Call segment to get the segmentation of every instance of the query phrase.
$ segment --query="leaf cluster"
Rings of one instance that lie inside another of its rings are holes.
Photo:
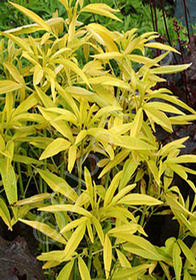
[[[157,125],[171,134],[174,125],[187,124],[196,119],[196,112],[165,88],[156,88],[157,83],[165,81],[161,75],[174,73],[186,70],[190,65],[161,66],[160,62],[170,51],[177,52],[172,47],[151,41],[159,36],[152,31],[138,36],[135,28],[124,32],[112,31],[97,23],[84,24],[79,17],[84,13],[91,13],[119,21],[114,9],[105,4],[86,4],[81,0],[59,0],[66,10],[67,18],[59,17],[57,13],[50,19],[46,21],[30,10],[15,3],[10,3],[17,9],[35,23],[1,32],[0,53],[0,61],[2,69],[0,85],[0,171],[4,196],[0,200],[0,215],[10,229],[19,220],[46,235],[59,249],[43,252],[38,258],[45,262],[44,267],[46,269],[60,265],[64,265],[57,279],[116,279],[161,279],[155,269],[160,265],[162,275],[171,280],[170,267],[174,269],[176,279],[189,279],[196,274],[195,255],[195,242],[190,249],[184,242],[186,236],[196,237],[195,225],[196,221],[195,208],[196,201],[185,200],[181,194],[179,187],[173,184],[174,173],[186,181],[195,194],[195,186],[188,176],[196,172],[185,165],[196,162],[196,155],[182,155],[180,152],[188,137],[165,144],[159,143],[155,135]],[[168,239],[163,247],[155,246],[149,242],[145,229],[146,222],[153,214],[171,214],[179,223],[179,237]],[[164,50],[163,54],[153,59],[145,55],[148,48]],[[39,192],[31,196],[26,195],[33,179]],[[48,220],[41,219],[40,212],[48,214]],[[33,38],[32,33],[40,31],[40,37]],[[4,45],[4,37],[8,39],[8,44]],[[69,177],[75,181],[74,185],[70,182]]]

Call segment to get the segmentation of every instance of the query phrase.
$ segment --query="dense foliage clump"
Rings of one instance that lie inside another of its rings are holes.
[[[196,162],[196,155],[179,154],[188,137],[173,141],[164,145],[158,141],[155,135],[158,126],[167,132],[172,133],[174,125],[188,124],[196,118],[196,112],[172,94],[170,90],[155,86],[165,80],[161,75],[179,72],[187,69],[189,64],[160,66],[160,62],[171,52],[179,53],[171,47],[154,41],[158,36],[154,31],[138,35],[135,28],[124,32],[112,31],[97,23],[82,23],[80,16],[87,13],[103,16],[119,21],[114,9],[105,4],[89,4],[85,5],[83,1],[59,0],[66,11],[67,18],[59,17],[56,12],[51,19],[45,21],[33,12],[15,3],[11,4],[36,23],[1,32],[0,55],[1,70],[0,91],[0,130],[0,170],[3,194],[0,203],[0,216],[11,230],[16,221],[21,221],[47,236],[45,251],[37,258],[45,262],[44,269],[60,266],[61,270],[56,279],[110,279],[114,280],[127,279],[171,279],[175,274],[175,279],[192,279],[196,274],[195,243],[189,248],[184,241],[187,236],[195,238],[196,232],[195,199],[183,198],[178,185],[174,184],[173,178],[176,173],[184,180],[195,194],[195,186],[188,176],[196,172],[183,164]],[[162,247],[155,246],[150,242],[145,230],[146,222],[154,215],[171,215],[179,224],[177,237],[168,238]],[[146,50],[150,48],[163,50],[162,54],[154,58],[146,57]]]

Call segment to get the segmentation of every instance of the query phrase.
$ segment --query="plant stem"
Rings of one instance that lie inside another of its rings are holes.
[[[17,170],[19,178],[19,184],[20,194],[23,199],[25,197],[24,194],[23,182],[22,178],[21,171],[20,163],[18,161],[17,164]]]
[[[167,25],[165,14],[165,11],[162,0],[160,0],[160,2],[162,10],[164,22],[166,34],[167,34],[168,41],[170,46],[172,46],[172,45],[169,34],[168,30]]]
[[[190,43],[190,34],[188,20],[187,14],[187,10],[186,1],[184,0],[182,0],[184,13],[186,24],[188,35],[189,41]]]

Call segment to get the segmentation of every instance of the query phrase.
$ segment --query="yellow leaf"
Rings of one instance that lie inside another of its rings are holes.
[[[179,54],[181,53],[172,47],[168,45],[159,43],[158,42],[154,42],[152,43],[145,43],[145,47],[152,48],[160,49],[162,50],[171,51]]]
[[[71,143],[65,139],[63,138],[58,138],[54,140],[52,140],[54,141],[49,144],[41,155],[39,159],[42,160],[55,155],[62,151],[66,150],[70,147]]]
[[[125,245],[123,245],[123,249],[129,252],[140,256],[147,259],[152,260],[162,261],[165,260],[170,260],[170,257],[164,256],[164,255],[159,253],[155,246],[153,245],[147,240],[140,236],[126,234],[124,239],[123,234],[122,234],[118,237],[124,240],[129,242],[130,243],[125,243]]]
[[[92,229],[90,220],[88,220],[87,223],[87,229],[89,237],[91,242],[94,243],[94,237],[93,230]]]
[[[78,266],[81,277],[82,280],[91,280],[90,274],[88,269],[85,263],[81,257],[79,255],[78,260]]]
[[[105,238],[103,249],[103,252],[104,266],[105,271],[106,279],[108,279],[110,275],[111,266],[112,262],[112,247],[111,242],[107,234],[106,233]]]
[[[43,193],[41,194],[35,195],[25,199],[17,201],[15,204],[14,202],[14,206],[20,206],[28,204],[31,204],[43,201],[43,200],[48,199],[51,197],[51,194],[47,193]]]
[[[77,227],[81,224],[87,221],[87,218],[85,217],[81,217],[81,218],[74,220],[70,222],[65,226],[61,229],[61,234],[63,234],[68,231],[72,230],[72,229]]]
[[[91,175],[87,168],[85,166],[84,175],[86,186],[86,188],[90,198],[90,201],[93,208],[94,203],[93,190],[92,182],[91,177]]]
[[[9,72],[15,81],[20,84],[24,86],[25,85],[25,81],[24,81],[23,77],[18,70],[14,65],[8,62],[4,62],[3,65]]]
[[[126,136],[122,136],[116,137],[114,134],[113,137],[113,142],[112,144],[122,147],[123,147],[130,150],[138,150],[142,151],[151,150],[156,150],[156,147],[152,146],[152,145],[147,143],[147,142],[142,140],[135,137]]]
[[[36,65],[34,69],[33,80],[34,85],[38,85],[41,81],[43,77],[44,73],[44,72],[40,65]]]
[[[104,76],[92,78],[89,79],[89,81],[92,85],[96,84],[94,85],[101,84],[107,86],[107,85],[112,86],[118,87],[123,89],[131,91],[131,86],[127,83],[117,78],[113,77],[110,75],[106,75]]]
[[[182,262],[181,251],[177,243],[174,243],[172,255],[173,257],[173,263],[176,279],[176,280],[180,280],[181,279],[182,267]]]
[[[136,187],[136,184],[133,184],[129,185],[121,189],[114,197],[111,202],[111,206],[112,205],[116,204],[119,200],[132,190]]]
[[[55,205],[43,207],[38,209],[40,211],[57,212],[61,212],[59,211],[65,212],[63,211],[67,212],[68,211],[73,212],[78,214],[83,215],[89,218],[92,218],[93,217],[91,213],[83,208],[75,205],[65,204],[67,205],[62,204],[62,206],[60,203],[59,205]]]
[[[86,6],[82,9],[81,8],[80,13],[83,12],[88,12],[98,14],[104,16],[109,17],[115,20],[120,21],[121,21],[120,19],[113,14],[113,12],[118,12],[118,10],[115,10],[109,7],[108,5],[100,3],[94,3],[96,4],[92,3],[94,4],[90,4]]]
[[[71,95],[88,96],[93,94],[94,93],[90,91],[85,89],[85,88],[73,86],[69,87],[66,87],[65,90],[67,92],[71,94]]]
[[[53,120],[53,121],[64,120],[71,122],[75,124],[77,124],[77,120],[75,115],[70,111],[65,109],[56,107],[44,108],[38,107],[42,110],[43,114],[48,121]],[[50,114],[51,113],[53,114]]]
[[[5,32],[0,32],[0,35],[4,36],[10,39],[24,50],[28,51],[28,52],[32,53],[32,51],[30,47],[26,42],[24,39],[18,37],[11,34],[9,34]]]
[[[141,107],[137,112],[133,122],[132,124],[130,137],[131,136],[132,137],[137,137],[141,129],[143,122],[143,111]]]
[[[93,55],[91,56],[97,59],[105,60],[110,59],[112,59],[123,58],[123,54],[119,52],[106,52],[108,53],[104,53]]]
[[[55,175],[51,173],[47,170],[45,170],[37,169],[37,170],[41,176],[43,178],[53,191],[58,192],[59,192],[74,202],[77,200],[77,194],[74,190],[74,189],[70,187],[66,181],[62,178]]]
[[[71,145],[73,146],[70,146],[68,154],[68,171],[71,173],[75,163],[77,154],[77,149],[76,145]]]
[[[59,261],[49,261],[45,263],[42,267],[42,269],[47,269],[57,266],[62,262]]]
[[[68,280],[70,279],[70,275],[73,268],[74,262],[74,260],[72,260],[66,264],[60,272],[56,280]]]
[[[116,166],[126,158],[130,153],[130,151],[126,149],[123,150],[116,155],[113,160],[110,161],[105,167],[100,174],[98,178],[101,178],[115,166]]]
[[[64,249],[63,251],[57,250],[59,251],[53,251],[45,253],[43,253],[39,256],[37,258],[38,260],[43,261],[54,261],[58,260],[61,261],[65,255],[64,254]]]
[[[98,235],[101,242],[102,246],[104,246],[104,234],[100,223],[95,216],[92,216],[92,222],[94,226],[96,229]]]
[[[82,78],[82,79],[89,87],[90,89],[91,87],[87,78],[83,71],[73,62],[70,60],[64,58],[62,59],[56,59],[56,61],[55,62],[60,64],[65,65],[63,66],[67,69],[70,69],[75,73]]]
[[[8,2],[11,4],[17,9],[23,13],[29,18],[33,20],[35,22],[40,26],[44,28],[46,31],[51,32],[51,29],[49,25],[41,18],[36,14],[30,10],[22,6],[12,2]]]
[[[172,126],[170,121],[166,114],[152,107],[151,107],[150,103],[148,103],[144,105],[143,108],[145,111],[148,117],[151,122],[151,123],[153,130],[155,129],[153,124],[154,122],[158,124],[164,128],[167,131],[171,133],[173,132]]]
[[[184,71],[192,65],[192,63],[188,64],[178,65],[172,65],[162,66],[155,68],[154,68],[149,71],[153,74],[171,74]]]
[[[113,277],[112,275],[112,280],[129,280],[127,279],[135,280],[140,278],[138,277],[144,276],[144,275],[147,271],[150,268],[151,264],[141,264],[143,265],[138,265],[132,268],[117,268],[114,272]]]
[[[120,250],[116,249],[117,255],[118,255],[118,259],[120,263],[121,266],[124,267],[131,268],[132,267],[130,263],[126,257]]]
[[[89,33],[101,44],[106,46],[106,50],[110,51],[108,52],[113,52],[117,51],[118,53],[118,49],[114,41],[113,34],[113,33],[103,26],[99,24],[95,23],[92,23],[86,26],[86,27]]]
[[[6,158],[1,158],[0,163],[0,172],[2,179],[4,189],[8,200],[9,204],[12,204],[17,201],[17,181],[13,166],[9,163],[10,160]]]
[[[106,207],[112,200],[115,192],[118,187],[120,179],[121,179],[122,175],[122,171],[121,171],[117,173],[111,182],[109,187],[106,192],[104,202],[104,207]]]
[[[11,219],[9,211],[3,199],[1,197],[0,200],[0,216],[4,222],[8,227],[11,231]]]
[[[52,239],[63,244],[64,244],[68,243],[66,241],[61,234],[56,231],[56,230],[52,228],[48,225],[37,221],[30,221],[22,219],[18,219],[22,222],[32,227],[46,235]]]
[[[0,94],[6,93],[17,90],[21,89],[24,86],[22,85],[17,83],[11,80],[0,80]]]
[[[151,206],[158,205],[162,204],[162,202],[148,195],[133,193],[134,194],[129,194],[120,200],[119,199],[118,204],[135,205],[147,205]]]
[[[80,224],[74,232],[71,237],[68,241],[64,251],[65,256],[64,261],[67,260],[72,256],[74,252],[77,248],[84,236],[86,228],[86,223],[82,223],[84,224]]]

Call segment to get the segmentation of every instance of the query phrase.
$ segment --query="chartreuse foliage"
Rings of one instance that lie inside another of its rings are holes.
[[[56,13],[47,23],[37,15],[18,4],[10,3],[36,23],[1,33],[0,54],[1,63],[0,98],[0,170],[3,190],[7,201],[0,199],[0,215],[10,229],[19,220],[40,231],[59,245],[59,249],[43,252],[38,258],[45,262],[44,269],[60,265],[62,269],[56,279],[113,279],[166,279],[158,275],[171,279],[170,268],[174,267],[175,279],[191,279],[196,275],[195,244],[190,248],[183,242],[186,236],[196,236],[195,200],[191,203],[183,198],[178,187],[172,184],[175,172],[187,182],[195,193],[196,188],[187,176],[196,172],[182,164],[196,162],[196,156],[179,154],[187,138],[180,139],[164,145],[158,142],[154,134],[157,124],[171,134],[173,125],[187,124],[196,119],[196,112],[172,94],[168,89],[155,87],[158,82],[164,81],[160,74],[172,73],[185,70],[190,65],[160,66],[159,63],[170,51],[177,52],[174,48],[151,41],[157,37],[157,33],[152,32],[137,36],[135,29],[122,33],[111,31],[96,23],[85,25],[80,21],[80,14],[88,12],[118,20],[113,9],[104,4],[89,4],[83,7],[83,1],[59,0],[64,6],[67,12],[67,19],[59,18]],[[161,214],[172,214],[179,223],[179,234],[177,238],[169,238],[163,247],[157,247],[150,243],[144,229],[145,223],[155,212]],[[165,50],[164,54],[152,59],[145,56],[146,48],[155,48]],[[29,198],[28,187],[33,177],[38,183],[38,193]],[[89,154],[95,154],[99,159],[99,176],[95,172],[97,167],[88,164]],[[44,222],[40,221],[38,210],[48,213],[48,220]],[[77,181],[73,188],[66,173]],[[34,39],[30,34],[38,31],[38,35]],[[37,216],[30,211],[38,207]],[[8,39],[8,45],[4,44],[4,37]],[[162,272],[156,270],[158,263]],[[18,36],[26,33],[29,36]]]

